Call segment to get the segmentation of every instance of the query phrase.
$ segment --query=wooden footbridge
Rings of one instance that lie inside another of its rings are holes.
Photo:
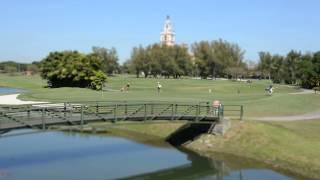
[[[20,105],[0,106],[0,134],[2,134],[15,129],[28,128],[46,129],[52,125],[61,125],[65,124],[74,125],[83,125],[89,122],[100,121],[109,121],[115,123],[119,121],[143,121],[166,120],[184,120],[201,123],[211,123],[221,121],[224,116],[224,106],[222,105],[216,108],[212,107],[209,102],[197,103],[180,103],[158,102],[143,102],[139,103],[125,102],[75,102],[69,103],[47,103],[27,105]]]

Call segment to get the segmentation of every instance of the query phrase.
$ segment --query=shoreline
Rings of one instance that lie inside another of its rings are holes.
[[[204,134],[187,144],[180,147],[182,147],[195,152],[200,155],[210,158],[215,158],[216,153],[222,156],[225,155],[226,157],[233,156],[244,159],[256,161],[263,164],[270,169],[289,175],[293,175],[302,179],[318,179],[320,176],[316,173],[320,167],[317,166],[312,168],[306,167],[309,163],[297,157],[290,160],[286,157],[281,155],[281,153],[274,153],[272,152],[262,155],[263,153],[259,148],[257,149],[250,144],[250,142],[243,142],[239,144],[239,146],[234,147],[232,142],[235,137],[231,137],[240,131],[246,131],[243,126],[241,122],[239,123],[233,123],[233,130],[227,132],[224,136]],[[87,128],[86,133],[94,133],[94,131],[90,132],[90,128],[98,128],[106,130],[102,134],[109,133],[118,136],[147,143],[155,140],[159,141],[160,140],[165,141],[166,137],[176,130],[180,126],[176,125],[159,136],[154,136],[158,130],[163,130],[166,124],[153,123],[145,124],[130,124],[124,123],[112,125],[113,124],[100,123],[95,124],[88,124],[83,127]],[[288,150],[288,154],[304,156],[305,154],[295,154],[295,150]],[[269,141],[268,137],[264,137],[260,140]],[[254,122],[254,124],[265,124],[262,122]],[[273,143],[269,146],[276,147],[277,145]],[[147,137],[146,141],[143,140],[143,136]],[[73,132],[81,132],[79,129]],[[311,157],[307,153],[305,157]],[[137,134],[138,139],[134,138]],[[250,139],[254,137],[249,137]]]
[[[46,103],[48,102],[36,101],[25,101],[18,99],[18,97],[20,94],[21,93],[17,93],[13,94],[8,94],[0,95],[0,105],[20,105],[33,104]]]

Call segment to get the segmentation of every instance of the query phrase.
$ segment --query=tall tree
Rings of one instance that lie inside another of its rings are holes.
[[[101,71],[102,63],[102,59],[96,54],[92,53],[87,55],[80,53],[76,51],[63,51],[61,52],[52,52],[45,58],[40,62],[41,77],[48,80],[49,85],[52,87],[90,87],[94,89],[101,89],[106,80],[106,75]]]
[[[210,42],[206,41],[200,41],[198,44],[197,42],[192,45],[192,51],[195,58],[195,62],[200,71],[200,75],[204,78],[210,75],[213,77],[220,76],[224,76],[229,74],[231,77],[230,71],[227,70],[227,68],[232,69],[239,69],[244,65],[243,60],[244,51],[240,48],[237,44],[226,41],[220,39],[215,41]]]
[[[311,79],[312,87],[320,87],[320,51],[319,51],[315,53],[314,54],[312,61],[314,74],[312,78]]]
[[[293,50],[291,50],[287,55],[286,60],[286,64],[287,72],[290,76],[290,78],[286,81],[291,84],[296,84],[297,81],[296,74],[298,70],[299,60],[300,62],[301,57],[301,53]]]
[[[131,65],[135,70],[138,77],[142,71],[147,78],[150,74],[154,77],[158,77],[159,74],[167,78],[171,76],[175,78],[179,78],[181,76],[190,74],[192,67],[191,58],[186,47],[178,46],[170,46],[155,44],[147,46],[146,48],[142,47],[143,46],[138,47],[134,47],[132,51],[131,57],[129,61]]]
[[[272,59],[272,55],[268,52],[259,52],[259,67],[258,65],[260,72],[261,70],[261,76],[262,74],[265,78],[265,80],[267,75],[269,80],[271,79],[272,61],[273,63]]]
[[[115,71],[119,70],[118,57],[116,49],[113,47],[110,49],[105,48],[101,47],[92,47],[92,49],[93,53],[99,56],[102,60],[102,65],[105,73],[109,75],[112,75]]]

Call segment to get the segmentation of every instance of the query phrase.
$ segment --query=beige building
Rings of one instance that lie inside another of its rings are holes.
[[[175,33],[174,33],[171,21],[170,16],[167,16],[165,22],[163,29],[163,30],[160,34],[160,43],[163,45],[171,46],[175,45]]]

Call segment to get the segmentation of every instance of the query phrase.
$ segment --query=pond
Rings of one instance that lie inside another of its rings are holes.
[[[12,94],[19,93],[27,91],[25,90],[19,89],[6,87],[0,87],[0,95],[8,94]]]
[[[44,132],[29,130],[19,130],[8,133],[5,137],[0,137],[0,180],[6,179],[10,180],[21,179],[45,180],[68,179],[75,179],[79,180],[94,179],[195,179],[237,179],[242,180],[247,179],[251,180],[276,179],[282,180],[295,178],[297,177],[283,174],[254,163],[246,163],[242,160],[231,160],[235,158],[230,158],[226,161],[203,157],[193,152],[182,149],[177,149],[167,144],[162,143],[148,144],[119,137],[106,135],[99,135],[48,131]],[[15,134],[20,132],[20,136]]]

